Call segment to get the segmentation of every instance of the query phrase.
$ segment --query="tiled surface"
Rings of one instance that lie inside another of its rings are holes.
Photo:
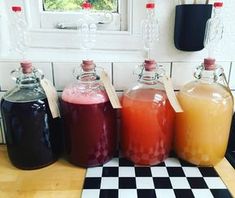
[[[122,157],[116,157],[102,166],[93,168],[88,168],[84,184],[84,188],[82,194],[82,198],[123,198],[181,198],[185,197],[190,198],[220,198],[224,197],[228,198],[232,197],[223,182],[216,172],[214,168],[206,168],[200,167],[200,168],[177,159],[175,156],[171,156],[162,163],[151,167],[136,166],[131,162]]]
[[[230,77],[230,88],[235,90],[235,61],[234,63],[233,61],[232,66]]]
[[[14,88],[15,83],[11,78],[10,74],[12,70],[18,69],[19,67],[19,63],[17,62],[0,62],[0,90],[7,90],[12,88],[13,86]],[[34,67],[38,68],[38,69],[42,70],[46,78],[47,78],[51,81],[53,81],[52,72],[51,63],[33,63]]]
[[[172,66],[172,77],[174,88],[174,89],[179,90],[182,86],[191,81],[194,80],[193,74],[194,74],[196,67],[197,67],[202,63],[198,62],[188,62],[190,63],[184,62],[174,62]],[[219,65],[223,66],[225,74],[228,80],[230,69],[231,63],[229,62],[218,62]]]
[[[114,63],[113,66],[113,71],[114,85],[116,90],[125,90],[131,87],[131,85],[137,81],[138,80],[138,76],[136,73],[134,76],[134,72],[137,72],[137,74],[139,70],[136,68],[142,64],[143,63]],[[158,63],[158,64],[163,66],[168,76],[170,75],[171,65],[170,63]]]
[[[59,90],[63,90],[65,86],[72,82],[76,80],[76,79],[73,74],[74,68],[80,68],[80,64],[82,63],[54,63],[53,65],[54,71],[55,85],[58,91]],[[101,67],[106,71],[111,79],[112,79],[112,64],[110,63],[96,63],[97,67]],[[99,68],[97,68],[98,72],[100,71]]]
[[[121,98],[123,92],[121,91],[125,90],[131,86],[131,84],[136,83],[138,76],[132,74],[137,66],[141,65],[141,63],[97,63],[97,67],[103,67],[108,73],[111,79],[113,76],[113,82],[117,91],[118,96]],[[73,69],[80,66],[80,63],[39,63],[41,62],[32,64],[36,67],[42,70],[45,75],[45,77],[54,82],[60,96],[65,86],[76,79],[73,75]],[[174,87],[177,90],[186,83],[193,79],[193,73],[195,69],[201,62],[173,62],[171,67],[171,63],[159,63],[159,65],[163,65],[166,71],[167,75],[170,75],[172,68],[172,76]],[[11,71],[19,67],[19,63],[15,62],[0,62],[0,98],[4,93],[2,92],[9,89],[15,85],[14,81],[11,79],[10,74]],[[230,86],[233,91],[234,96],[235,94],[235,62],[233,62],[230,75]],[[224,67],[226,75],[228,78],[231,64],[230,62],[221,62],[217,63]]]

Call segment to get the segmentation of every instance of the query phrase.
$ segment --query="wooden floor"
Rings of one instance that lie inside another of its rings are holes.
[[[6,146],[0,146],[0,198],[77,198],[81,197],[82,188],[86,171],[86,169],[79,168],[72,165],[63,159],[61,159],[52,165],[42,169],[30,171],[26,171],[20,170],[12,166],[9,160],[7,155]],[[215,166],[215,168],[230,191],[234,198],[235,196],[235,171],[225,158],[220,163]]]
[[[86,170],[81,168],[76,167],[70,164],[66,161],[62,159],[55,163],[45,168],[37,170],[30,171],[26,171],[20,170],[12,166],[8,158],[5,146],[0,146],[0,198],[77,198],[81,197],[81,193],[85,175]]]

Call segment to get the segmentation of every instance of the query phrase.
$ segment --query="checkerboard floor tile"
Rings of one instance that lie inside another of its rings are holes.
[[[184,161],[178,159],[174,156],[171,156],[163,162],[157,165],[149,167],[147,166],[136,166],[128,160],[122,157],[116,157],[102,166],[87,169],[87,171],[82,194],[82,198],[176,198],[226,198],[230,198],[232,197],[225,185],[216,172],[214,168],[197,167]]]

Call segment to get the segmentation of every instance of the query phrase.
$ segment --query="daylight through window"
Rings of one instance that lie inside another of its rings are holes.
[[[81,6],[83,2],[83,0],[44,0],[43,3],[44,12],[45,11],[76,11],[81,10]],[[105,10],[113,12],[118,12],[118,0],[88,0],[92,5],[94,10],[101,11],[101,10]]]

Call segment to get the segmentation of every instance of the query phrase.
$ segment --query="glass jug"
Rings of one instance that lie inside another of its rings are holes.
[[[48,165],[56,161],[61,151],[61,141],[60,120],[59,118],[53,119],[49,107],[48,101],[44,91],[40,84],[40,80],[44,77],[41,72],[33,67],[31,62],[22,62],[21,66],[18,70],[14,70],[12,74],[16,80],[16,86],[4,95],[1,102],[1,108],[3,123],[7,146],[8,154],[11,161],[16,167],[23,169],[37,169]]]
[[[65,88],[62,94],[62,105],[64,114],[66,145],[69,159],[73,164],[84,167],[96,166],[103,164],[112,158],[116,150],[116,110],[113,109],[103,85],[100,80],[100,78],[97,74],[95,64],[89,60],[85,60],[81,65],[81,70],[78,75],[75,71],[77,81],[71,84]]]
[[[124,156],[131,160],[136,164],[145,165],[154,165],[159,163],[169,156],[168,155],[172,147],[173,135],[173,129],[175,113],[168,99],[163,85],[160,81],[161,76],[164,75],[164,70],[157,66],[155,60],[146,60],[141,69],[140,77],[137,84],[125,92],[122,99],[121,120],[121,146]]]
[[[225,81],[223,69],[215,64],[215,59],[205,59],[203,64],[197,68],[195,73],[196,81],[193,81],[185,85],[180,91],[178,95],[178,99],[184,111],[185,112],[177,114],[176,119],[176,126],[174,148],[179,157],[187,161],[196,165],[208,166],[212,166],[219,162],[224,157],[227,146],[229,133],[233,111],[233,98],[229,88],[221,83],[221,80]]]

